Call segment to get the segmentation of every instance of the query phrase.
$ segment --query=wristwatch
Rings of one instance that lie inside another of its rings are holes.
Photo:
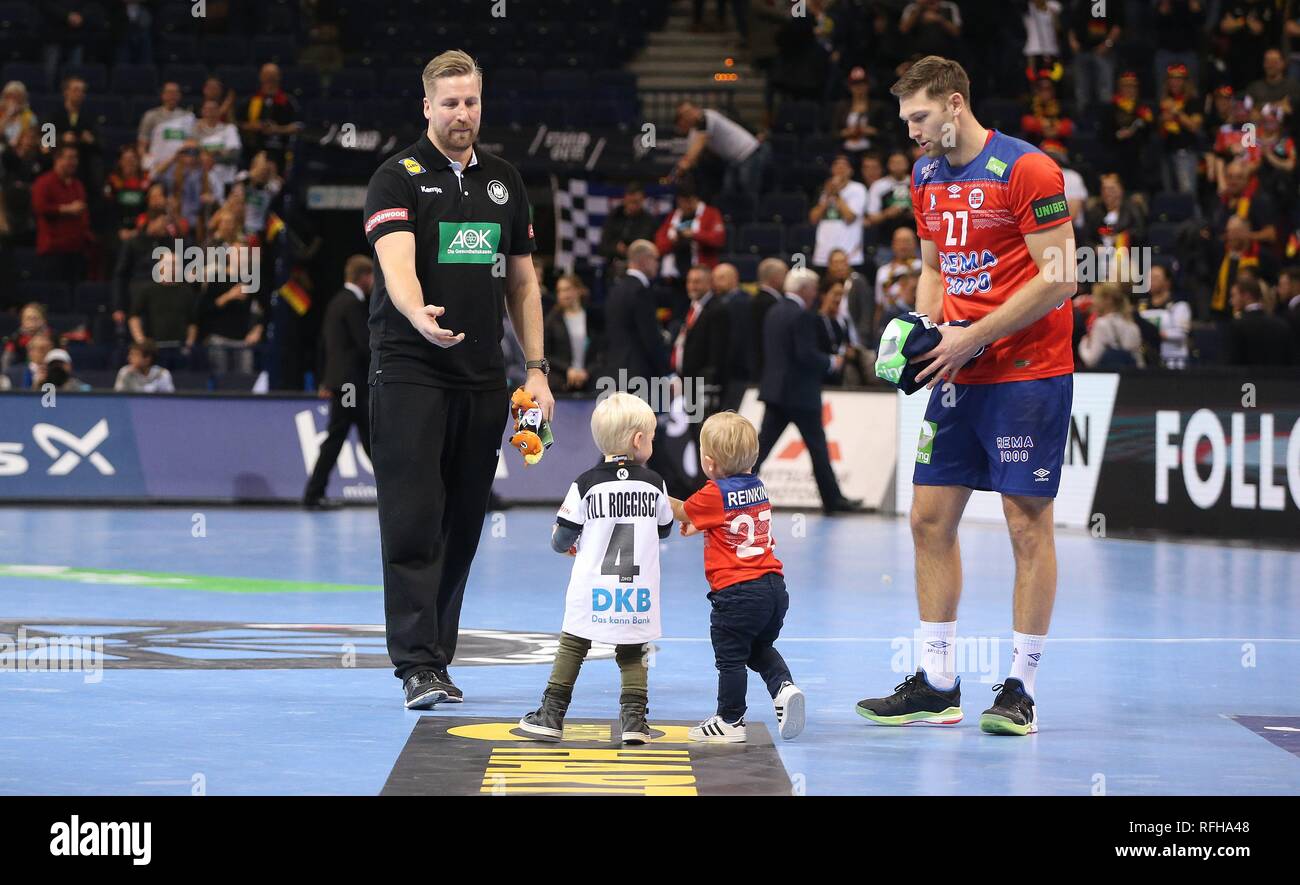
[[[540,369],[544,376],[548,376],[550,368],[549,361],[545,358],[538,360],[532,360],[526,361],[525,366],[526,370],[536,369]]]

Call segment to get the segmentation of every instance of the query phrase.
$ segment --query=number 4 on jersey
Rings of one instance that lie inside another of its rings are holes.
[[[609,543],[603,559],[601,574],[617,576],[619,583],[631,583],[641,570],[635,563],[635,532],[634,525],[630,523],[617,523],[612,528]]]

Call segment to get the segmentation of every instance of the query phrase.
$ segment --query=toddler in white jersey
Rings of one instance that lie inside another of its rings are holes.
[[[540,740],[559,741],[577,675],[593,640],[614,644],[621,678],[620,721],[622,742],[640,744],[651,739],[647,719],[648,683],[644,644],[661,636],[659,605],[659,541],[669,535],[674,519],[665,483],[659,475],[645,466],[652,452],[657,419],[648,405],[636,397],[620,391],[599,402],[591,418],[592,435],[604,460],[574,480],[557,515],[552,538],[552,549],[576,556],[567,592],[563,631],[541,707],[520,719],[519,728]]]

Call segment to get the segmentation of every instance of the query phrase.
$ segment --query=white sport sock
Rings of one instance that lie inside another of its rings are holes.
[[[920,622],[919,639],[921,647],[920,666],[931,686],[940,691],[948,691],[956,685],[955,656],[956,621],[946,622]]]
[[[1013,631],[1013,651],[1010,678],[1020,679],[1024,686],[1025,692],[1033,699],[1035,691],[1035,681],[1046,636],[1027,634]]]

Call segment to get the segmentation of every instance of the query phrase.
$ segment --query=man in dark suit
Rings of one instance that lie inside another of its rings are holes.
[[[626,389],[629,379],[642,378],[648,383],[669,373],[668,355],[655,313],[655,300],[649,282],[657,274],[658,252],[654,244],[646,240],[636,240],[628,246],[628,273],[614,284],[608,296],[605,308],[606,354],[604,368],[615,381],[620,390]],[[625,373],[620,381],[620,371]]]
[[[1285,320],[1268,312],[1261,302],[1262,294],[1259,282],[1250,278],[1238,278],[1231,290],[1232,307],[1239,314],[1231,321],[1227,336],[1227,362],[1232,365],[1271,366],[1291,366],[1295,361],[1295,344],[1291,328]]]
[[[817,273],[807,268],[798,268],[787,273],[782,299],[767,314],[763,333],[764,367],[758,396],[766,405],[759,437],[759,457],[754,469],[756,474],[789,423],[794,422],[810,453],[814,474],[826,515],[859,510],[862,501],[843,497],[831,466],[822,418],[821,390],[823,379],[842,368],[842,356],[821,353],[817,346],[817,319],[810,311],[817,298],[819,285]]]
[[[672,368],[689,387],[688,411],[693,404],[698,411],[691,415],[690,431],[698,451],[700,430],[707,417],[721,409],[721,395],[727,378],[728,360],[730,353],[730,319],[728,311],[711,289],[711,273],[706,267],[696,266],[687,271],[686,291],[691,303],[674,344],[670,360]]]
[[[754,328],[753,299],[740,285],[738,272],[734,264],[720,263],[712,271],[712,287],[715,299],[720,301],[727,314],[728,348],[719,409],[739,411],[747,385],[757,380],[758,353],[761,349],[761,339]]]
[[[760,262],[757,272],[759,288],[752,302],[752,326],[757,342],[763,342],[765,318],[769,310],[783,299],[783,289],[785,278],[789,270],[784,261],[776,258],[767,258]],[[761,379],[764,368],[764,348],[760,346],[756,355],[755,379]]]
[[[369,317],[368,299],[373,285],[373,263],[368,256],[354,255],[347,260],[344,270],[344,288],[337,293],[328,305],[322,326],[326,357],[320,396],[330,400],[330,413],[327,436],[320,448],[317,460],[304,492],[303,505],[309,509],[328,509],[331,505],[324,497],[328,479],[352,426],[356,426],[363,450],[370,456],[369,391],[367,380],[370,357],[368,321]]]
[[[605,258],[608,272],[615,275],[625,263],[630,243],[642,238],[652,242],[659,226],[658,219],[646,209],[646,197],[643,186],[635,181],[627,186],[622,202],[609,213],[603,226],[598,252]]]

